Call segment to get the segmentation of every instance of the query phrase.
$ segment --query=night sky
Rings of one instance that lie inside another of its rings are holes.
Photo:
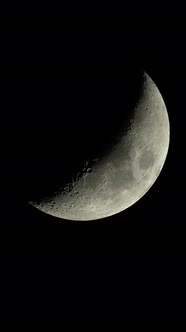
[[[0,253],[1,305],[0,318],[11,319],[165,319],[183,318],[185,314],[185,265],[186,253],[185,236],[186,232],[185,217],[185,156],[184,152],[185,134],[185,98],[186,56],[185,45],[186,17],[173,15],[136,15],[130,16],[99,16],[79,17],[15,16],[1,17],[0,30],[1,49],[0,62],[0,162],[1,166],[0,179],[1,212],[0,221]],[[64,156],[71,161],[70,166],[65,166],[67,175],[79,165],[91,146],[99,141],[103,128],[109,128],[107,135],[112,131],[117,119],[110,116],[113,107],[122,108],[123,98],[121,84],[125,86],[125,97],[131,102],[130,90],[123,78],[128,78],[129,86],[133,79],[137,80],[136,71],[142,67],[155,82],[163,97],[166,104],[170,122],[170,144],[167,158],[159,177],[145,196],[128,209],[114,216],[93,222],[75,222],[58,219],[40,212],[27,204],[27,200],[37,188],[39,194],[53,184],[53,175],[57,180],[61,169],[58,163]],[[102,86],[103,95],[93,96],[94,87]],[[96,110],[96,102],[101,102],[103,112]],[[77,105],[83,103],[80,113]]]

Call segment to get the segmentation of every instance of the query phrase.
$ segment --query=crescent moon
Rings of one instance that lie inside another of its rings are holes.
[[[128,126],[121,130],[119,137],[104,156],[85,162],[83,170],[72,177],[71,182],[62,187],[57,191],[49,196],[45,197],[39,201],[29,201],[29,203],[41,211],[56,217],[71,220],[96,220],[114,215],[130,207],[143,197],[155,182],[159,175],[165,162],[168,151],[170,136],[170,130],[168,114],[164,101],[160,92],[155,84],[148,74],[144,72],[142,92],[131,116]]]

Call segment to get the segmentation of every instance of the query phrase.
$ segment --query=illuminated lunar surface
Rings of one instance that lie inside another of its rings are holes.
[[[151,187],[158,177],[164,164],[168,152],[170,131],[167,110],[160,92],[150,77],[144,72],[142,93],[131,115],[130,123],[119,134],[119,140],[111,146],[109,152],[102,156],[86,162],[83,169],[72,177],[71,181],[46,197],[37,202],[32,199],[29,203],[41,211],[56,217],[71,220],[94,220],[103,218],[114,215],[126,209],[136,203]]]

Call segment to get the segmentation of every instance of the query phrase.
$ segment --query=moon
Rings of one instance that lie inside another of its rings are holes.
[[[153,81],[146,72],[143,72],[142,92],[137,101],[132,112],[127,126],[124,126],[113,140],[111,145],[104,154],[95,157],[86,161],[80,171],[76,172],[68,183],[64,184],[56,191],[39,200],[29,200],[30,204],[43,212],[59,218],[70,220],[75,220],[84,221],[102,219],[116,214],[128,208],[134,204],[145,195],[157,179],[161,171],[166,159],[168,151],[170,136],[169,118],[165,104],[161,94],[159,90]]]

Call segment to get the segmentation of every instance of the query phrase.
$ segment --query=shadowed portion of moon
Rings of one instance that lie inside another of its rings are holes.
[[[122,79],[117,79],[111,76],[111,79],[77,80],[73,80],[57,82],[42,82],[43,85],[39,88],[35,82],[29,89],[32,93],[32,98],[30,98],[27,89],[23,87],[23,93],[28,95],[29,101],[29,107],[32,111],[31,126],[19,136],[21,140],[23,136],[27,146],[27,151],[24,151],[25,160],[21,166],[24,167],[25,181],[23,190],[26,200],[34,200],[39,201],[44,197],[58,190],[64,185],[71,182],[72,177],[75,177],[79,171],[79,178],[83,173],[83,168],[88,159],[90,162],[88,167],[91,168],[94,159],[104,156],[109,153],[112,145],[116,144],[120,139],[120,133],[130,125],[131,116],[136,102],[142,93],[141,84],[143,77],[141,69],[125,68]],[[99,177],[98,176],[90,181],[95,188],[95,183],[99,182]],[[37,125],[32,123],[36,112]]]
[[[169,120],[164,102],[158,89],[148,75],[140,70],[129,70],[124,75],[122,80],[88,81],[74,81],[61,88],[61,105],[64,112],[64,118],[55,116],[55,120],[61,121],[59,128],[43,136],[43,143],[40,147],[40,163],[36,164],[37,177],[32,174],[32,183],[27,182],[28,191],[26,196],[30,203],[42,211],[61,218],[76,220],[90,220],[104,218],[117,213],[127,208],[139,200],[149,189],[157,178],[162,168],[166,158],[169,142]],[[59,102],[52,104],[54,110],[59,106]]]

